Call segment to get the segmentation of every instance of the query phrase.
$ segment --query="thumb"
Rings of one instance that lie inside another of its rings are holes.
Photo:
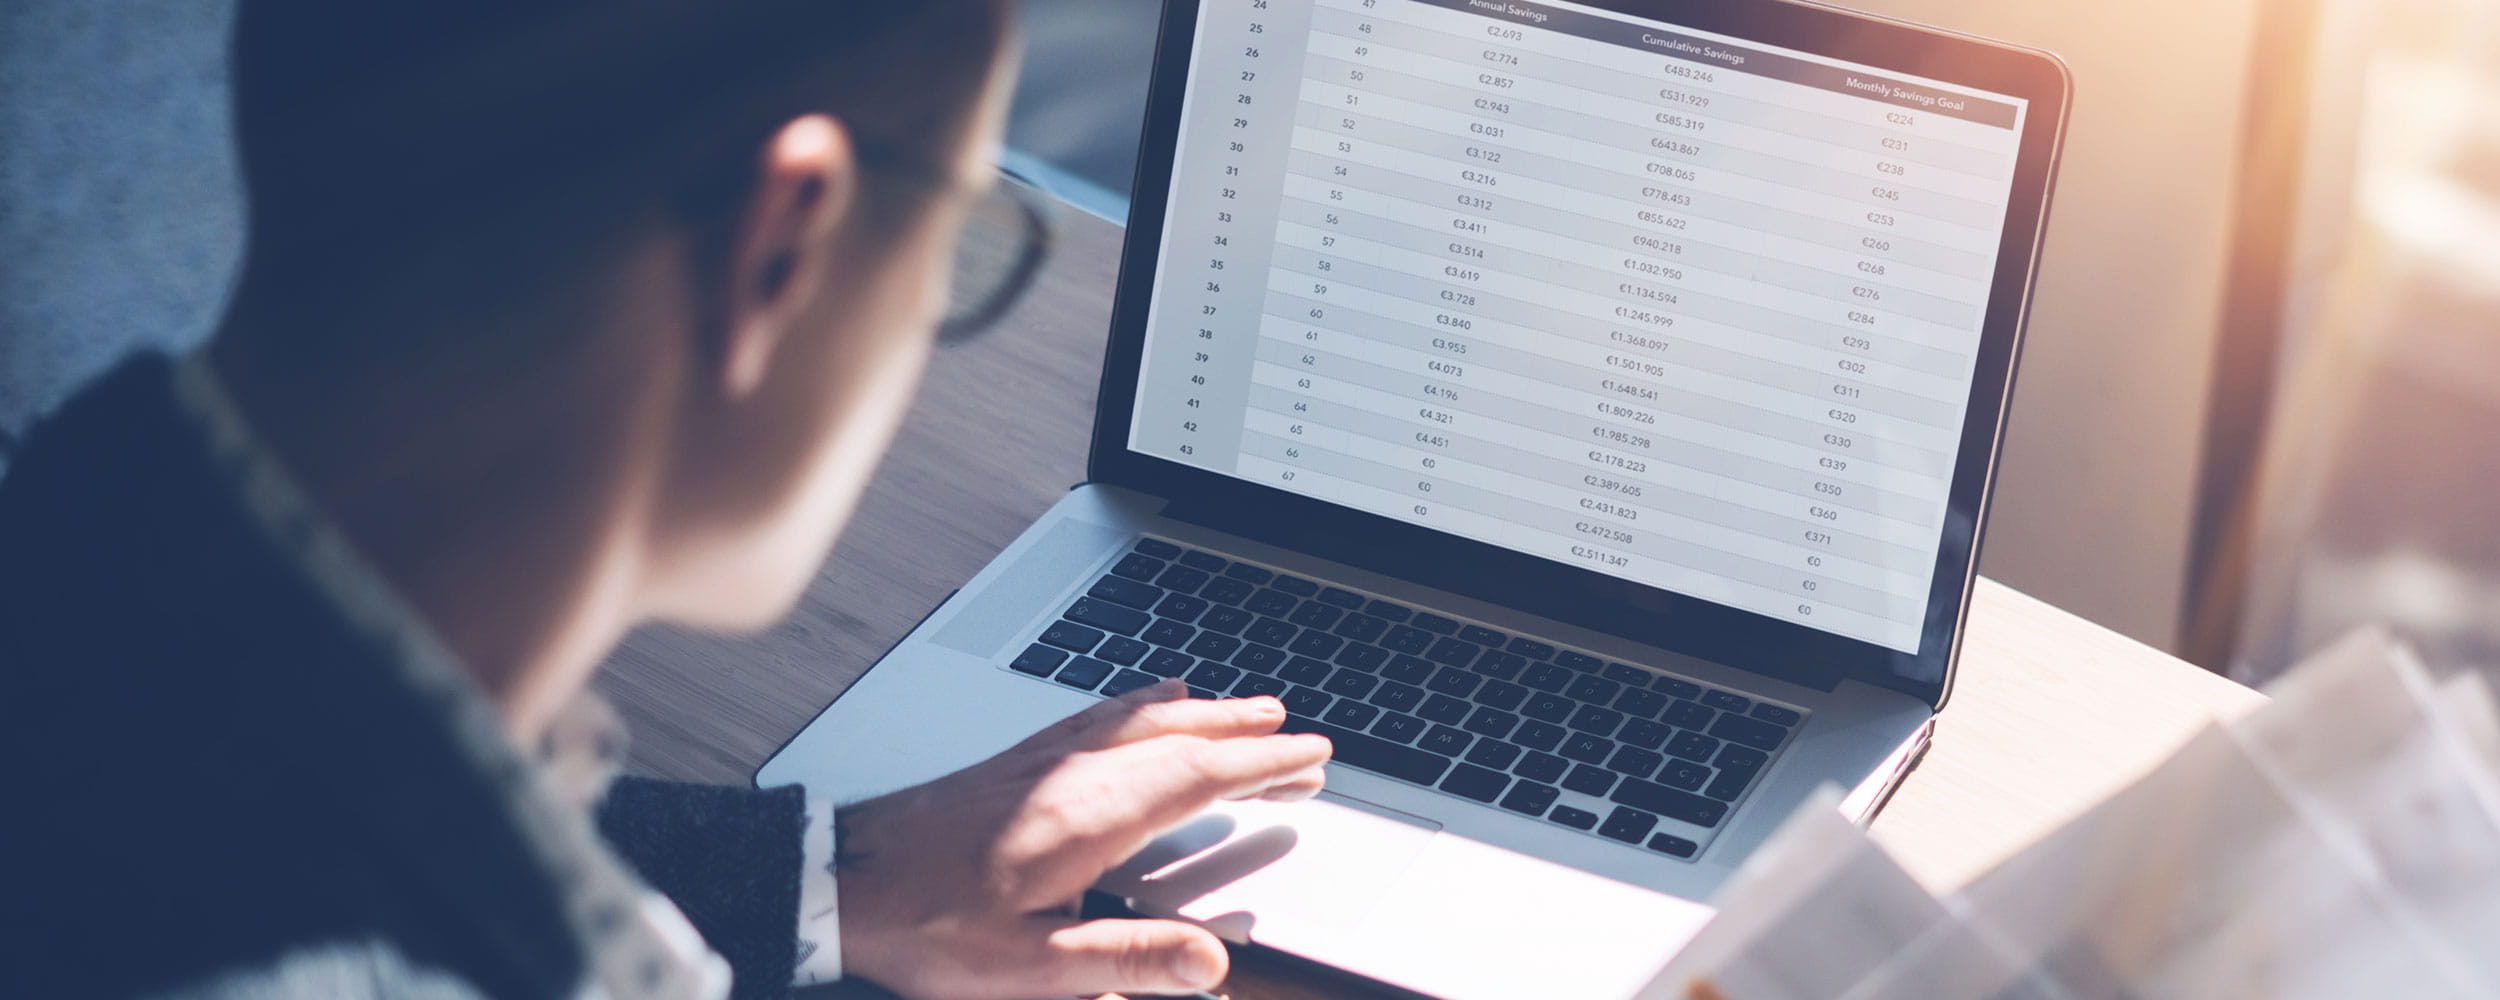
[[[1108,992],[1167,994],[1211,989],[1222,982],[1229,968],[1229,956],[1220,940],[1204,929],[1178,921],[1108,919],[1066,924],[1047,936],[1045,980],[1060,994],[1091,995]]]

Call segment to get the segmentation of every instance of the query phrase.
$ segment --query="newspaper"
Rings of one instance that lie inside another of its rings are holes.
[[[2210,726],[2154,771],[1946,899],[1928,895],[1868,837],[1821,803],[1803,807],[1721,893],[1719,916],[1638,995],[1638,1000],[2087,1000],[2500,997],[2500,705],[2481,676],[2438,677],[2385,635],[2365,632],[2322,652],[2275,684],[2270,704],[2240,722]]]

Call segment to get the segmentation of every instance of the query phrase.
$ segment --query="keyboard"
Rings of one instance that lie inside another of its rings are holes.
[[[1146,536],[1072,601],[1006,668],[1023,675],[1111,697],[1178,677],[1200,698],[1275,696],[1288,710],[1284,731],[1328,735],[1342,764],[1676,859],[1697,858],[1807,715],[1803,710],[1391,600]]]

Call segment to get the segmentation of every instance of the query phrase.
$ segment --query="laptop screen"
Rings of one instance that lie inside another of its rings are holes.
[[[1198,18],[1129,434],[1133,451],[1909,654],[1920,649],[2027,110],[2023,100],[1583,5],[1521,0],[1251,0],[1206,5]]]

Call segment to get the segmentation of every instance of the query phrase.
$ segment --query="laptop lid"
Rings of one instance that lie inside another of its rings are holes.
[[[1091,477],[1172,499],[1172,515],[1748,670],[1827,688],[1846,676],[1913,694],[1939,707],[1947,699],[2068,101],[2065,68],[2047,53],[1787,0],[1167,0],[1092,445]]]

